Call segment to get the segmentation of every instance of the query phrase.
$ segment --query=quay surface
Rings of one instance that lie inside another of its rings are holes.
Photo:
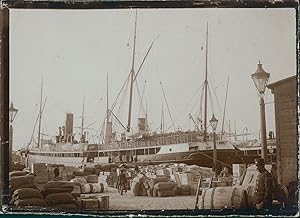
[[[193,195],[182,196],[166,197],[159,197],[137,196],[133,196],[129,189],[126,194],[120,195],[117,191],[117,189],[109,187],[107,192],[96,194],[83,194],[80,196],[109,196],[109,210],[167,210],[194,209],[195,205],[195,196]]]

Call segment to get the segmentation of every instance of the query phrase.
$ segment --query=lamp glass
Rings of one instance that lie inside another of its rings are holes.
[[[218,121],[215,117],[213,113],[212,119],[211,117],[210,123],[214,131],[216,130]]]
[[[264,71],[263,67],[262,69],[262,63],[261,65],[259,62],[258,67],[255,73],[251,75],[251,76],[256,87],[259,93],[262,94],[264,93],[270,76],[270,74]]]

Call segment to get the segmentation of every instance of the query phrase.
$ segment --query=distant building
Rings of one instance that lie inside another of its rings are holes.
[[[297,145],[297,85],[296,76],[293,76],[273,83],[268,85],[268,87],[274,95],[275,107],[276,138],[277,150],[277,166],[278,182],[283,185],[288,186],[290,182],[294,182],[297,181],[297,156],[298,152]]]

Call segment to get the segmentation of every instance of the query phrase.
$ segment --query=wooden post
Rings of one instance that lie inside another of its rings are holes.
[[[0,134],[1,138],[1,182],[2,205],[8,205],[9,201],[9,159],[10,161],[9,152],[9,92],[8,94],[9,86],[9,8],[0,8],[0,46],[1,50],[0,57],[0,62],[1,66],[0,70],[1,76],[0,89],[1,107],[0,105],[1,121],[0,119],[1,126],[1,130]]]
[[[200,176],[197,187],[196,193],[196,197],[195,210],[200,209],[198,207],[199,195],[201,186],[202,176]]]

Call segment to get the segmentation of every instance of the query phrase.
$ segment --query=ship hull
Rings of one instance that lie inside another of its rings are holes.
[[[208,150],[206,151],[191,151],[168,153],[160,153],[148,155],[141,155],[137,156],[137,163],[143,165],[151,164],[174,163],[183,163],[191,165],[193,164],[198,165],[204,167],[212,167],[213,163],[213,150]],[[88,157],[59,157],[47,156],[39,155],[38,153],[32,154],[29,153],[27,160],[28,166],[34,163],[59,164],[63,164],[67,166],[71,166],[78,167],[85,165],[104,164],[108,163],[108,157],[94,157],[92,162],[87,161]],[[232,164],[250,164],[254,162],[254,159],[259,157],[258,155],[244,156],[241,151],[232,149],[223,149],[217,151],[218,169],[220,169],[225,166],[232,169]],[[127,161],[115,161],[115,163],[129,163],[134,161],[128,159]]]

